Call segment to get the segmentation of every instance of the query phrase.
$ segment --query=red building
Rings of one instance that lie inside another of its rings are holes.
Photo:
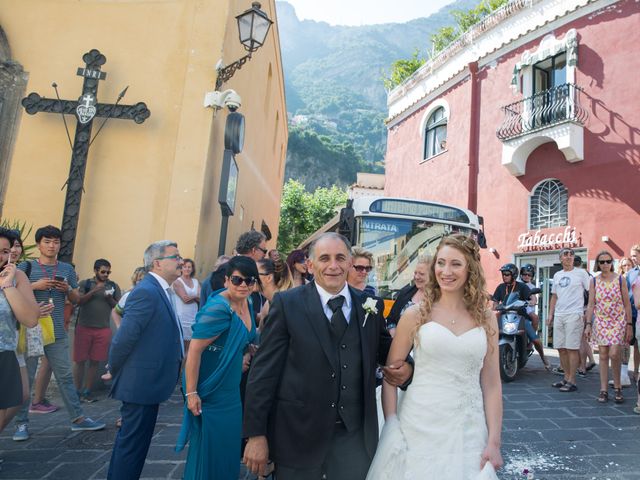
[[[482,254],[490,290],[501,281],[498,270],[504,262],[531,263],[537,266],[537,281],[546,283],[559,267],[558,250],[564,246],[573,246],[591,270],[595,254],[606,248],[617,258],[628,254],[629,246],[640,241],[640,82],[640,2],[632,0],[515,0],[485,19],[389,94],[388,143],[386,158],[385,195],[428,199],[465,207],[483,216],[489,249]],[[548,288],[542,302],[548,302]]]

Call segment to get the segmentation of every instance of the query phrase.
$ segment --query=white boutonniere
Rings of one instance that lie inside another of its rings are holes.
[[[373,298],[372,297],[368,297],[363,305],[362,305],[364,310],[366,313],[363,323],[363,327],[365,326],[369,315],[374,313],[374,315],[378,313],[377,305],[377,301]]]

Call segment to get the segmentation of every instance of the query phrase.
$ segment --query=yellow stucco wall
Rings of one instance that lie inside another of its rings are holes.
[[[141,263],[143,249],[152,241],[167,238],[177,240],[182,255],[194,257],[204,276],[217,257],[220,219],[220,208],[217,199],[227,109],[218,111],[203,107],[204,93],[214,89],[216,73],[213,66],[221,56],[227,65],[245,53],[238,40],[235,16],[251,6],[249,1],[219,0],[0,0],[0,26],[4,29],[14,58],[30,74],[27,90],[51,98],[56,97],[50,83],[56,81],[62,98],[75,100],[81,93],[82,79],[75,74],[84,53],[95,47],[107,57],[107,78],[99,84],[98,102],[113,103],[124,86],[130,85],[123,104],[145,101],[152,114],[141,126],[127,120],[110,120],[90,148],[74,258],[80,277],[90,276],[93,261],[101,256],[112,261],[114,279],[126,287],[132,269]],[[231,252],[237,236],[254,222],[258,230],[263,218],[276,235],[287,137],[283,79],[277,28],[272,28],[265,45],[223,88],[234,88],[244,100],[239,111],[246,116],[245,150],[236,157],[240,172],[237,198],[238,212],[230,221],[226,251]],[[22,113],[11,164],[3,217],[23,219],[36,226],[61,223],[65,192],[60,190],[67,177],[71,153],[61,117],[53,114],[26,115]],[[262,9],[275,20],[274,0],[263,1]],[[72,139],[76,119],[68,116]],[[93,127],[94,135],[101,122],[98,118]],[[245,210],[241,220],[240,206]]]

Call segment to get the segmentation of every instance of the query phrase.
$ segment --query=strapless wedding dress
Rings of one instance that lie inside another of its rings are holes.
[[[480,380],[480,373],[487,348],[487,337],[483,328],[477,327],[457,336],[444,326],[435,322],[428,322],[419,328],[419,344],[414,349],[415,366],[413,380],[398,406],[398,415],[388,419],[383,428],[377,451],[367,476],[367,480],[498,480],[491,464],[487,462],[484,469],[480,470],[481,455],[486,446],[488,436]]]

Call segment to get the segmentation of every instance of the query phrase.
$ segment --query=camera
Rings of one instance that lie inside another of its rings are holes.
[[[235,91],[231,89],[228,89],[222,92],[216,91],[205,93],[204,106],[219,109],[223,108],[225,106],[232,112],[236,111],[241,105],[242,101],[240,95]]]

